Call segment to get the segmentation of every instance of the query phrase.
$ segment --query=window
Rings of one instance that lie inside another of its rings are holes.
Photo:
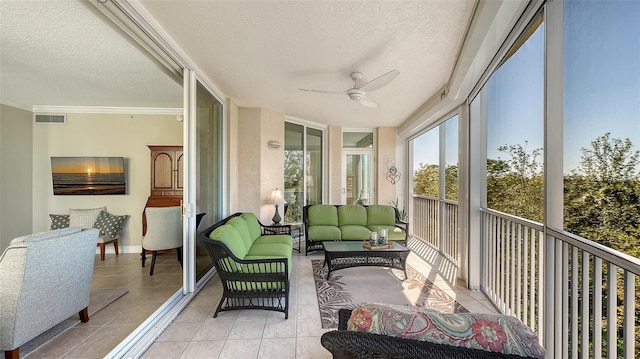
[[[564,6],[564,170],[564,228],[568,231],[626,253],[639,257],[638,235],[640,231],[640,53],[640,2],[630,1],[565,1]]]
[[[539,222],[543,220],[543,162],[544,61],[544,24],[535,20],[524,33],[510,52],[507,58],[491,76],[482,90],[472,103],[472,113],[480,113],[473,108],[486,108],[487,142],[486,154],[487,158],[487,176],[486,201],[489,208]],[[477,101],[484,101],[482,105]]]
[[[297,124],[285,122],[285,153],[284,175],[285,185],[284,198],[286,202],[284,220],[289,223],[295,223],[302,222],[302,209],[304,205],[322,203],[323,189],[323,131]]]

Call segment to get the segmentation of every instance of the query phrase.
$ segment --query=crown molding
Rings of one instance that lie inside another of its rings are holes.
[[[138,114],[161,115],[183,115],[183,108],[162,108],[140,107],[111,107],[89,106],[46,106],[34,105],[32,109],[33,113],[86,113],[109,114]]]

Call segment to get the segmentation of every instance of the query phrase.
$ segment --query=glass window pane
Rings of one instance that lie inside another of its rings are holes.
[[[306,179],[307,193],[306,204],[308,205],[322,203],[323,173],[322,168],[323,138],[323,134],[322,130],[307,128],[307,151],[306,155],[307,159],[306,170]]]
[[[517,42],[518,47],[511,55],[492,75],[483,89],[484,95],[477,98],[486,98],[487,128],[487,206],[496,210],[539,222],[543,221],[543,175],[542,170],[544,90],[544,24],[539,24],[534,31],[525,31],[525,38]]]
[[[446,121],[444,125],[446,138],[445,143],[445,199],[458,201],[458,115],[455,116]]]
[[[413,189],[414,195],[418,195],[439,198],[439,126],[413,140],[413,149],[414,155],[413,166],[414,170],[413,181]]]
[[[343,148],[373,148],[373,132],[343,132]]]
[[[285,149],[284,153],[285,157],[284,170],[285,191],[284,195],[285,203],[285,208],[284,223],[290,223],[301,222],[302,218],[302,210],[304,198],[303,196],[304,184],[304,173],[303,169],[304,163],[304,126],[290,123],[285,123]]]
[[[197,136],[196,140],[197,154],[197,191],[198,195],[196,205],[198,214],[205,213],[199,228],[207,228],[218,220],[221,213],[221,170],[222,166],[221,133],[223,106],[215,97],[198,82],[196,90],[196,116]],[[213,263],[206,250],[200,243],[196,240],[196,280],[201,279],[208,270],[213,267]]]
[[[640,21],[640,1],[564,1],[564,132],[564,228],[568,231],[623,252],[640,257],[638,238],[640,231],[640,165],[639,160],[640,140]]]

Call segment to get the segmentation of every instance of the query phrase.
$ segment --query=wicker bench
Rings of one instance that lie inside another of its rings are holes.
[[[347,323],[353,310],[340,308],[338,330],[327,332],[322,335],[321,342],[326,349],[332,353],[334,359],[360,359],[371,358],[382,359],[386,358],[391,359],[412,359],[431,358],[438,359],[443,358],[470,359],[474,358],[503,359],[507,358],[522,359],[522,357],[514,355],[507,355],[500,353],[452,346],[428,342],[347,330]]]
[[[289,280],[293,243],[290,226],[266,226],[260,223],[252,213],[236,213],[206,229],[198,235],[198,239],[205,247],[215,266],[223,287],[222,297],[214,314],[214,318],[222,311],[245,309],[262,309],[283,312],[288,319],[290,284]]]

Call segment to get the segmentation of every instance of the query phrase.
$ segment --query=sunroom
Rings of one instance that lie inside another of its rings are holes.
[[[437,252],[466,289],[484,294],[497,311],[517,317],[538,334],[549,357],[635,357],[640,344],[640,156],[640,41],[640,5],[634,2],[580,1],[478,1],[463,7],[470,12],[446,84],[423,100],[399,126],[364,127],[348,120],[322,123],[277,110],[282,103],[272,99],[257,107],[241,107],[233,93],[220,91],[232,77],[209,70],[216,65],[194,62],[183,34],[170,26],[170,14],[179,10],[167,2],[100,1],[87,7],[119,31],[123,31],[174,79],[181,83],[184,94],[183,143],[187,160],[184,197],[186,214],[184,279],[182,289],[109,354],[118,357],[141,355],[209,281],[217,281],[206,258],[197,255],[195,213],[205,211],[210,214],[208,225],[234,211],[250,210],[266,221],[274,214],[268,198],[274,188],[282,188],[287,207],[285,221],[300,222],[298,206],[314,203],[392,203],[407,213],[414,251]],[[349,164],[358,169],[356,180],[350,183],[345,173]],[[290,174],[291,168],[304,168],[307,172]],[[199,6],[184,6],[193,16]],[[314,85],[329,88],[333,83],[326,81]],[[44,226],[39,219],[34,221],[34,230]]]

